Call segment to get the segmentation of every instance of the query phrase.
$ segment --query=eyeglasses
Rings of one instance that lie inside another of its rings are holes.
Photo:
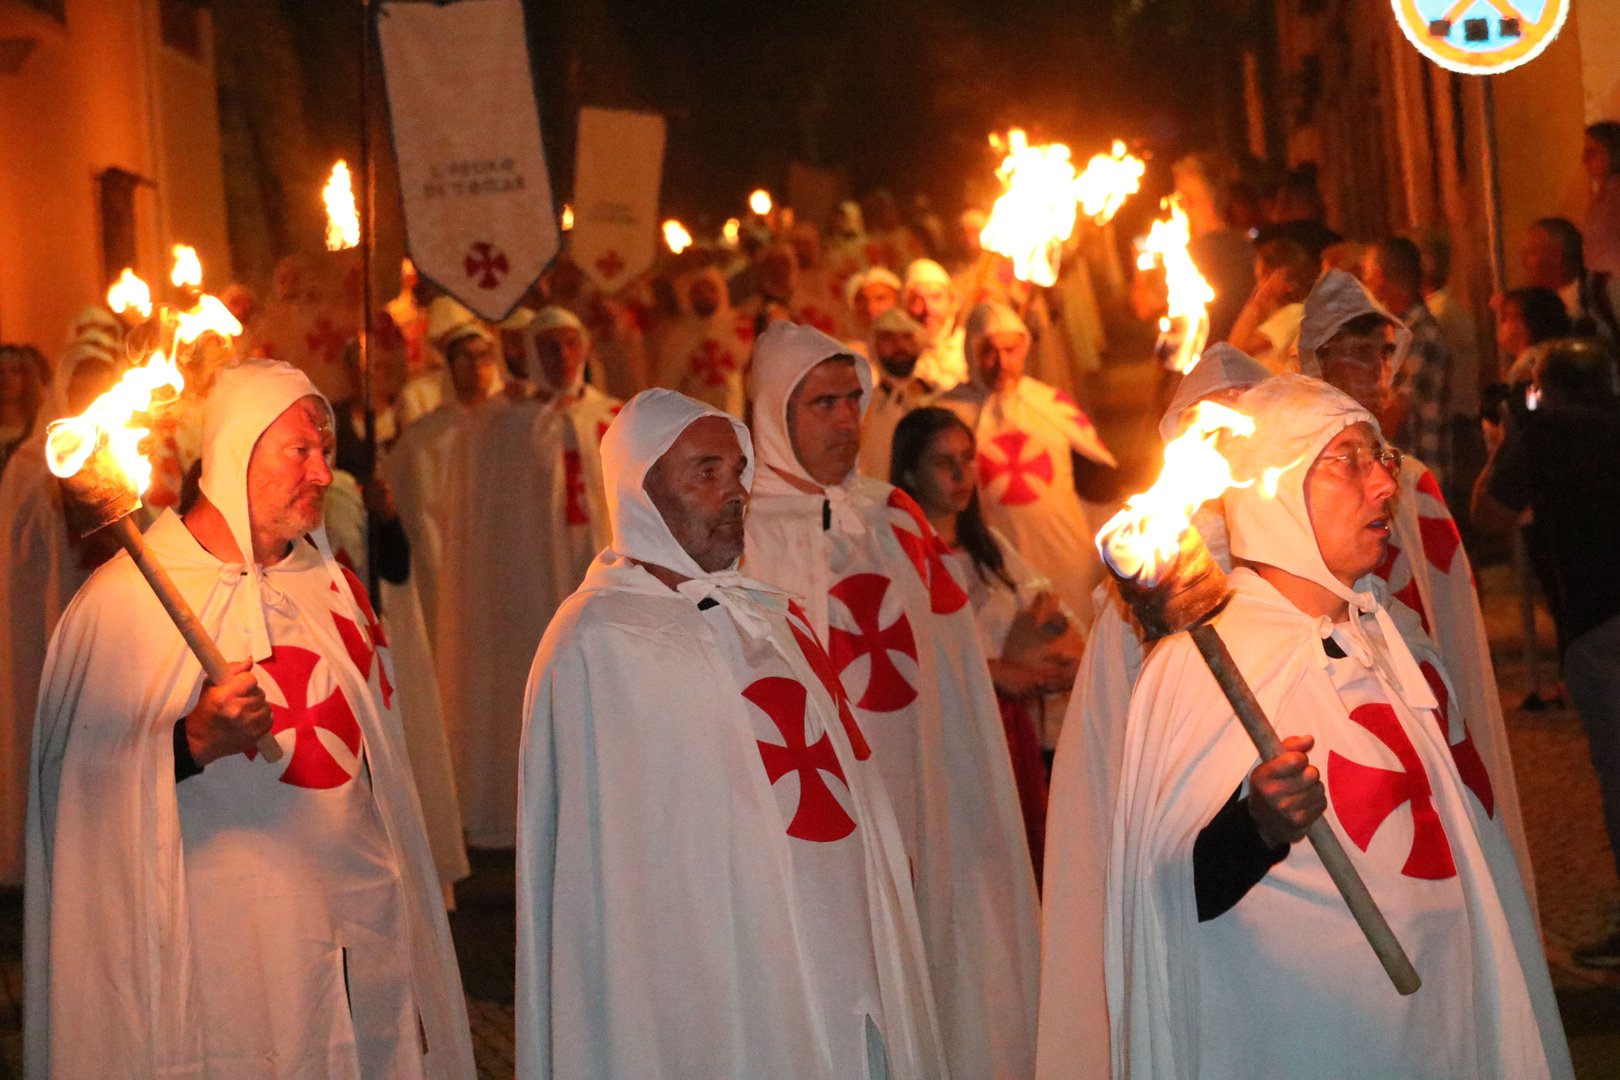
[[[1371,342],[1340,342],[1322,346],[1316,350],[1318,357],[1337,361],[1384,362],[1394,360],[1398,349],[1395,343]]]
[[[1376,450],[1369,450],[1363,446],[1352,446],[1344,454],[1320,455],[1318,461],[1343,461],[1350,473],[1358,480],[1366,478],[1374,464],[1382,465],[1393,479],[1399,477],[1404,457],[1403,451],[1392,447],[1382,447]]]

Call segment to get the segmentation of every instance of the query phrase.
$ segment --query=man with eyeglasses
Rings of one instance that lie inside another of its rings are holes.
[[[1437,478],[1418,449],[1395,441],[1405,453],[1397,474],[1399,492],[1393,503],[1390,544],[1374,571],[1388,585],[1388,607],[1406,639],[1431,638],[1456,691],[1453,709],[1467,723],[1453,733],[1457,742],[1470,738],[1493,782],[1494,801],[1488,812],[1506,823],[1533,903],[1535,893],[1517,789],[1489,645],[1475,587],[1473,569]],[[1299,340],[1301,372],[1324,380],[1374,415],[1383,415],[1394,396],[1393,379],[1406,357],[1412,334],[1350,274],[1334,269],[1324,273],[1306,299]]]
[[[1448,737],[1460,723],[1444,673],[1409,646],[1376,596],[1356,585],[1386,557],[1399,456],[1384,445],[1372,413],[1316,379],[1286,374],[1259,383],[1233,405],[1258,423],[1253,436],[1225,438],[1220,447],[1239,479],[1274,479],[1233,488],[1223,497],[1235,570],[1227,577],[1232,596],[1214,625],[1283,741],[1280,755],[1261,761],[1188,635],[1168,636],[1150,653],[1128,709],[1107,886],[1107,984],[1115,1078],[1197,1076],[1564,1078],[1573,1074],[1537,930],[1506,831],[1489,812],[1492,779]],[[1297,843],[1319,817],[1328,820],[1425,982],[1419,994],[1396,994],[1313,848]]]

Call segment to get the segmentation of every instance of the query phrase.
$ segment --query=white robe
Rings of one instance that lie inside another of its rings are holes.
[[[517,1071],[524,1078],[847,1077],[944,1076],[903,845],[873,763],[862,760],[854,719],[841,716],[831,669],[805,621],[778,596],[749,590],[706,611],[609,550],[553,621],[534,661],[525,706],[518,883]],[[769,623],[767,636],[754,639],[731,611],[738,602]],[[803,711],[778,718],[768,710],[796,698]],[[797,740],[816,762],[788,761]]]
[[[256,894],[265,904],[194,911],[187,897],[201,884],[188,878],[188,851],[194,843],[232,847],[244,859],[276,847],[239,836],[182,837],[182,796],[175,786],[172,729],[196,699],[204,675],[130,559],[122,553],[92,576],[59,625],[46,668],[33,753],[26,902],[26,1043],[30,1078],[361,1076],[360,1063],[381,1051],[356,1046],[345,997],[360,1017],[374,1001],[362,977],[344,987],[343,948],[404,967],[409,985],[385,978],[391,1001],[413,1001],[420,1022],[394,1031],[393,1052],[427,1077],[472,1077],[473,1059],[461,984],[392,697],[390,660],[369,612],[307,543],[263,574],[263,585],[209,555],[171,513],[146,533],[149,547],[228,656],[240,656],[256,632],[245,602],[257,590],[276,611],[267,631],[274,646],[278,619],[292,621],[333,691],[319,704],[300,710],[298,683],[277,680],[289,671],[289,657],[269,655],[267,695],[277,706],[284,757],[279,766],[238,758],[216,763],[192,782],[227,783],[234,770],[276,769],[318,788],[338,769],[353,776],[353,747],[362,746],[373,810],[394,885],[371,883],[393,898],[398,937],[379,941],[378,931],[335,916],[320,962],[321,940],[299,937],[324,921],[316,909],[281,910],[277,863],[256,859]],[[204,995],[204,985],[220,986],[219,951],[207,947],[229,934],[243,995],[233,1003]],[[242,1055],[230,1063],[211,1056],[227,1045]]]
[[[863,417],[857,467],[864,476],[889,484],[894,433],[900,421],[911,412],[932,405],[938,393],[932,385],[918,378],[910,378],[902,381],[884,375],[874,388],[871,400]]]
[[[912,499],[892,487],[854,474],[827,496],[805,495],[762,473],[749,511],[745,572],[800,596],[816,633],[828,635],[829,649],[893,802],[913,863],[919,910],[951,1072],[962,1077],[1024,1077],[1033,1069],[1038,944],[1037,901],[1013,776],[993,690],[966,593],[943,563],[945,549]]]
[[[657,363],[654,384],[676,390],[694,399],[739,417],[743,414],[745,376],[754,337],[753,321],[746,313],[723,306],[709,317],[683,312],[662,328],[657,339]]]
[[[936,402],[958,414],[976,433],[978,485],[985,521],[1005,534],[1030,564],[1052,581],[1059,597],[1087,622],[1092,617],[1091,594],[1103,571],[1082,503],[1075,489],[1071,451],[1103,464],[1115,464],[1090,421],[1069,396],[1027,376],[1008,391],[989,393],[975,383],[964,383]]]
[[[1161,1079],[1201,1076],[1537,1078],[1571,1076],[1572,1071],[1535,925],[1504,830],[1484,814],[1453,766],[1434,696],[1388,621],[1352,613],[1373,652],[1339,626],[1333,634],[1350,659],[1329,661],[1320,646],[1324,622],[1306,616],[1251,571],[1238,570],[1229,579],[1236,594],[1215,624],[1279,734],[1313,734],[1332,824],[1426,984],[1411,998],[1396,994],[1311,848],[1299,843],[1236,906],[1216,919],[1199,924],[1194,903],[1192,847],[1199,832],[1254,768],[1258,757],[1189,638],[1181,634],[1162,641],[1149,658],[1130,705],[1108,883],[1107,972],[1115,1076]]]

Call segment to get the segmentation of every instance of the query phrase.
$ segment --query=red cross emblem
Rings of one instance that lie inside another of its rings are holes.
[[[274,646],[271,656],[257,666],[261,684],[267,679],[283,698],[282,705],[271,701],[273,718],[272,735],[293,731],[292,751],[279,779],[284,784],[313,789],[332,789],[349,782],[358,770],[362,734],[350,704],[328,670],[325,681],[331,685],[326,697],[312,705],[309,700],[312,676],[323,659],[313,651],[293,645]],[[250,749],[249,758],[257,755]]]
[[[890,655],[897,653],[908,658],[914,671],[917,658],[917,647],[910,623],[903,610],[898,610],[886,627],[882,622],[884,600],[889,594],[891,579],[875,573],[857,573],[839,581],[829,591],[829,596],[842,604],[853,627],[829,626],[829,654],[843,676],[860,657],[868,658],[869,668],[865,690],[855,701],[860,709],[877,712],[892,712],[911,705],[918,693]]]
[[[615,250],[609,250],[595,261],[595,266],[604,278],[611,279],[616,278],[624,269],[626,264]]]
[[[1387,542],[1384,558],[1373,572],[1390,586],[1392,598],[1417,613],[1425,633],[1431,632],[1429,619],[1409,561],[1399,547],[1392,542]]]
[[[853,716],[847,694],[829,656],[816,639],[807,617],[796,601],[789,600],[788,625],[802,654],[836,705],[840,719],[850,743],[852,751],[858,762],[870,759],[871,750]]]
[[[333,621],[348,653],[356,668],[369,684],[371,663],[378,650],[389,647],[383,626],[375,614],[369,596],[350,566],[339,554],[340,566],[346,582],[366,621],[366,628],[364,634],[354,621],[338,611],[332,611]],[[379,658],[378,667],[380,692],[384,709],[390,708],[393,689],[386,668]],[[338,592],[335,582],[331,591]]]
[[[566,497],[565,518],[568,525],[588,525],[590,520],[585,503],[585,490],[582,472],[582,461],[579,451],[569,450],[563,452]]]
[[[712,387],[723,385],[737,370],[737,363],[735,357],[721,346],[719,342],[711,337],[703,341],[690,357],[689,364],[692,371],[701,377],[703,385]]]
[[[509,263],[503,251],[488,242],[478,241],[471,245],[465,257],[463,266],[466,276],[482,289],[494,289],[509,270]]]
[[[597,425],[597,438],[599,445],[607,432],[611,424],[612,418],[616,418],[622,408],[622,404],[617,404],[608,409],[609,420],[599,421]]]
[[[306,346],[309,352],[321,358],[328,363],[333,363],[338,360],[341,350],[348,340],[348,336],[336,328],[329,318],[321,318],[316,323],[312,331],[306,334]]]
[[[988,492],[995,481],[1005,476],[1007,481],[999,496],[1000,503],[1010,506],[1028,505],[1037,501],[1042,493],[1028,478],[1033,477],[1050,486],[1054,476],[1053,462],[1046,450],[1038,448],[1029,457],[1024,456],[1030,439],[1027,433],[1017,430],[1007,430],[989,439],[978,455],[978,476],[980,488]],[[992,447],[995,453],[986,453]]]
[[[1418,522],[1425,555],[1432,565],[1444,573],[1449,573],[1457,550],[1461,545],[1459,531],[1447,508],[1437,480],[1431,471],[1426,469],[1416,485],[1416,490],[1426,496],[1438,505],[1439,510],[1437,516],[1428,516],[1421,513],[1421,500]]]
[[[799,802],[786,831],[789,836],[812,842],[836,842],[855,832],[856,824],[822,775],[829,774],[848,786],[832,743],[825,731],[812,745],[808,740],[806,726],[807,689],[793,678],[767,677],[755,681],[743,691],[743,697],[763,712],[774,724],[784,739],[783,745],[756,740],[771,786],[790,772],[799,777]]]
[[[965,606],[970,598],[942,560],[949,548],[934,531],[920,508],[910,496],[897,488],[891,491],[887,504],[893,510],[901,511],[908,522],[916,528],[915,532],[903,527],[891,517],[891,527],[901,547],[914,566],[919,576],[929,588],[931,610],[936,614],[951,614]]]
[[[830,313],[822,310],[814,305],[804,305],[798,313],[798,321],[830,335],[836,334],[837,325],[836,321]]]
[[[1383,822],[1403,805],[1411,803],[1412,843],[1401,872],[1406,877],[1441,881],[1457,874],[1448,839],[1432,799],[1432,789],[1419,756],[1393,708],[1384,702],[1360,705],[1349,714],[1352,721],[1369,732],[1392,752],[1400,766],[1398,771],[1355,762],[1334,751],[1329,754],[1327,776],[1329,794],[1338,817],[1350,839],[1365,853]]]
[[[1488,817],[1494,817],[1494,794],[1488,771],[1464,718],[1462,739],[1455,743],[1450,743],[1449,692],[1439,671],[1428,661],[1421,661],[1420,668],[1438,702],[1437,717],[1443,737],[1447,742],[1460,777],[1464,783],[1480,802]]]

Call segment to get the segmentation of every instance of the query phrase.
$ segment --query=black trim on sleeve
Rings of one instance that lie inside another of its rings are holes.
[[[1196,837],[1193,853],[1195,894],[1198,920],[1204,922],[1215,919],[1235,906],[1289,851],[1288,844],[1278,848],[1268,847],[1250,813],[1240,786]]]
[[[176,785],[203,772],[205,767],[196,762],[190,750],[186,732],[186,721],[183,717],[174,724],[173,733],[174,776]]]

